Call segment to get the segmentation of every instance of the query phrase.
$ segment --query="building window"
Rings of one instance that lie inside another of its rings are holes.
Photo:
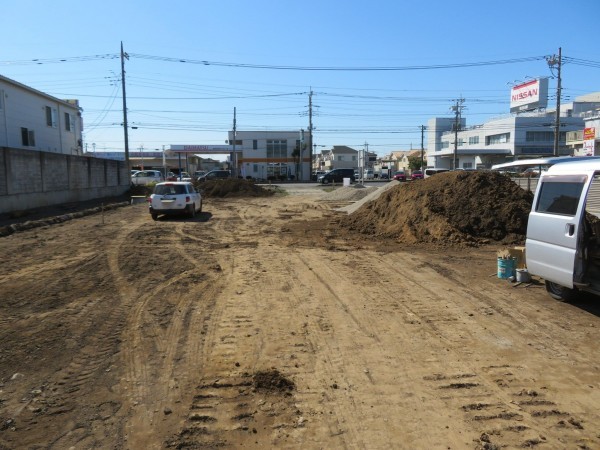
[[[287,158],[287,140],[267,140],[267,158]]]
[[[463,146],[464,144],[464,140],[463,138],[459,138],[458,141],[458,146]]]
[[[473,136],[469,137],[469,145],[474,145],[479,144],[479,136]]]
[[[258,148],[258,140],[254,139],[256,140],[253,140],[253,150],[257,150]]]
[[[552,143],[554,140],[554,131],[526,131],[526,142],[539,142]],[[560,142],[565,143],[566,139],[567,132],[559,132],[559,138]]]
[[[510,133],[504,133],[496,135],[486,136],[486,145],[502,144],[511,142],[510,141]]]
[[[462,165],[464,169],[472,169],[473,167],[473,163],[471,162],[464,162]]]
[[[449,141],[442,141],[441,144],[441,148],[444,149],[449,148]]]
[[[526,131],[526,142],[553,142],[554,138],[554,133],[551,131]]]
[[[49,107],[51,106],[46,106],[45,108],[46,122],[47,126],[51,127],[56,128],[57,124],[57,110],[54,108]]]
[[[73,116],[72,115],[68,113],[64,113],[65,126],[65,130],[68,131],[74,131],[75,127],[74,126]]]
[[[23,146],[27,146],[34,147],[35,145],[35,140],[34,131],[22,127],[21,129],[22,143]]]

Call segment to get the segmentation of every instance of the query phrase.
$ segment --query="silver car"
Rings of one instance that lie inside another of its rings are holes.
[[[202,212],[202,197],[196,190],[191,182],[163,182],[157,184],[154,188],[154,192],[149,198],[149,212],[153,220],[157,220],[159,215],[169,215],[186,214],[194,219],[196,214]]]
[[[138,171],[131,176],[131,183],[134,185],[148,185],[154,183],[158,183],[164,181],[164,176],[160,171],[156,170],[146,170],[142,171]]]

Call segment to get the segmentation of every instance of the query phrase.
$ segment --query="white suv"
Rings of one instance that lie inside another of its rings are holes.
[[[160,171],[156,170],[146,170],[142,171],[138,171],[131,176],[131,183],[134,185],[147,185],[152,183],[156,183],[164,181],[163,175]]]
[[[200,193],[198,193],[191,182],[163,182],[157,184],[154,188],[154,193],[148,198],[149,206],[149,212],[153,220],[157,220],[159,215],[163,215],[186,214],[193,218],[198,213],[202,212],[202,199]]]

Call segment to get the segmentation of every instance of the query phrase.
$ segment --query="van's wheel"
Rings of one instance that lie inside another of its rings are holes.
[[[568,288],[552,282],[547,280],[545,282],[546,289],[549,295],[553,298],[560,301],[564,302],[568,302],[574,299],[576,295],[576,290]]]
[[[152,213],[151,216],[154,221],[157,221],[158,219],[158,214],[154,213]]]
[[[202,213],[202,208],[203,204],[202,206],[202,200],[200,203],[200,207],[198,211],[198,213]]]
[[[195,209],[195,205],[193,204],[189,205],[188,206],[188,214],[191,219],[195,218],[195,213],[196,215]]]

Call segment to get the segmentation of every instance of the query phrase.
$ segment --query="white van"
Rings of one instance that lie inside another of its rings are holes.
[[[546,289],[553,298],[567,301],[573,298],[578,291],[585,291],[600,295],[600,158],[592,160],[568,162],[561,162],[550,167],[547,171],[542,173],[537,186],[528,222],[526,242],[526,262],[529,273],[545,278]]]
[[[438,173],[440,173],[450,171],[450,169],[440,168],[426,168],[424,171],[424,178],[427,178]]]
[[[373,169],[364,169],[364,179],[366,180],[370,180],[374,179],[374,173]]]

